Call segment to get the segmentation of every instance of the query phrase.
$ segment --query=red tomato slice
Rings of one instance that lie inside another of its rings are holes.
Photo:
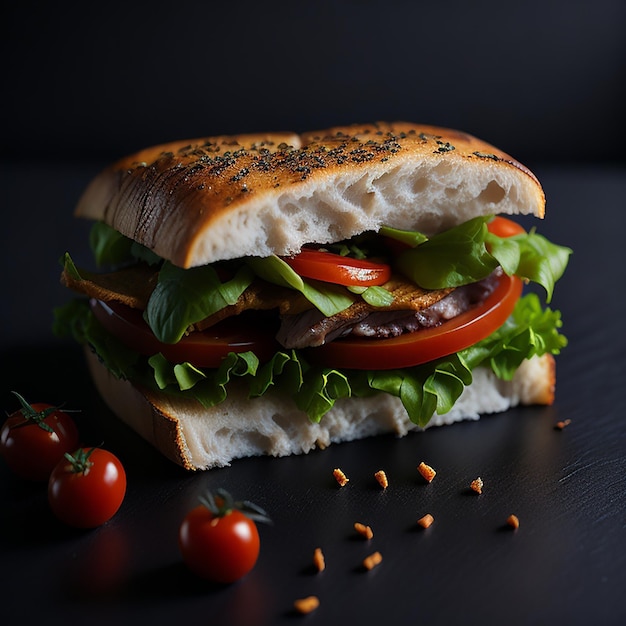
[[[526,233],[525,229],[517,223],[507,218],[500,216],[495,216],[487,225],[489,231],[494,234],[500,237],[509,237]]]
[[[115,336],[127,346],[143,355],[150,356],[160,352],[172,363],[188,362],[197,367],[216,368],[230,352],[237,352],[253,351],[262,362],[270,359],[278,348],[274,338],[274,329],[268,329],[262,324],[257,324],[252,328],[247,327],[238,319],[234,318],[225,320],[204,331],[193,332],[181,339],[178,343],[172,344],[163,343],[156,338],[143,318],[141,311],[116,302],[108,302],[92,299],[89,303],[95,316],[105,329]]]
[[[302,277],[348,286],[379,286],[384,284],[391,278],[391,269],[389,265],[372,261],[354,259],[325,251],[305,249],[293,257],[283,257],[284,261]]]
[[[322,346],[308,349],[306,355],[309,361],[318,365],[335,368],[382,370],[416,366],[452,354],[470,346],[487,337],[504,323],[513,310],[522,292],[522,283],[520,279],[503,275],[494,291],[481,304],[434,328],[429,328],[387,339],[350,338],[338,339]]]

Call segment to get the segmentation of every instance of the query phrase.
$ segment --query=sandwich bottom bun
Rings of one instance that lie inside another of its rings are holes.
[[[226,466],[238,458],[266,455],[278,457],[307,453],[316,448],[324,449],[331,444],[350,441],[385,433],[395,433],[398,437],[421,428],[410,421],[399,399],[383,393],[367,398],[340,399],[319,423],[315,423],[295,407],[290,398],[270,393],[252,400],[248,399],[242,387],[240,394],[233,386],[224,402],[207,410],[194,400],[186,400],[134,386],[130,382],[115,378],[91,350],[86,347],[86,357],[90,372],[97,389],[105,402],[118,417],[169,459],[189,470],[200,470]],[[473,382],[464,391],[451,411],[443,415],[434,415],[427,427],[449,424],[468,419],[478,419],[481,414],[502,412],[516,405],[550,404],[554,401],[555,363],[551,354],[523,361],[512,381],[501,381],[486,367],[473,370]]]

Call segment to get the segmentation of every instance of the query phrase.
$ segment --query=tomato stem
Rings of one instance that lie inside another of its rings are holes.
[[[260,507],[249,500],[235,501],[230,493],[222,488],[218,488],[215,495],[209,491],[199,497],[199,501],[216,517],[223,517],[229,514],[234,510],[238,510],[253,521],[271,524],[271,520],[266,512]]]
[[[53,430],[44,420],[58,409],[58,407],[51,406],[41,411],[36,411],[17,391],[12,391],[20,403],[22,416],[24,417],[24,421],[14,427],[22,427],[30,423],[34,423],[45,431],[50,433],[54,432]]]
[[[28,425],[34,423],[47,432],[52,433],[54,432],[53,428],[46,423],[45,419],[55,412],[61,409],[61,406],[51,406],[37,412],[26,399],[16,391],[11,391],[17,398],[21,406],[21,413],[24,418],[24,421],[17,424],[12,428],[20,428]],[[66,413],[71,411],[64,409]]]
[[[75,451],[73,455],[65,452],[64,457],[69,461],[72,466],[72,472],[86,474],[93,465],[93,462],[88,459],[96,448],[84,449],[86,448],[80,448]]]

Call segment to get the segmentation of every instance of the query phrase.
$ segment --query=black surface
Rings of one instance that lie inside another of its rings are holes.
[[[121,457],[128,471],[128,494],[117,516],[100,528],[82,533],[68,529],[50,517],[43,486],[22,483],[0,465],[1,624],[128,624],[135,623],[288,624],[300,619],[322,624],[626,624],[626,429],[625,372],[626,256],[624,252],[626,171],[618,168],[535,167],[548,195],[548,216],[539,231],[575,250],[567,275],[557,286],[553,306],[562,309],[570,345],[558,359],[557,399],[553,407],[532,407],[401,438],[383,437],[335,446],[300,457],[247,459],[220,470],[190,475],[161,457],[113,418],[91,387],[78,347],[51,337],[51,307],[69,297],[58,284],[57,258],[68,248],[77,259],[86,258],[86,225],[70,216],[78,194],[99,165],[5,165],[2,170],[3,218],[1,258],[4,271],[1,334],[2,408],[7,411],[17,408],[9,390],[17,389],[32,401],[64,402],[82,412],[76,417],[86,442],[103,443]],[[275,524],[261,527],[262,551],[257,567],[243,580],[229,587],[215,587],[193,578],[181,563],[176,544],[177,525],[203,489],[221,486],[266,508]],[[321,608],[305,619],[292,613],[293,600],[311,594],[319,595]],[[383,554],[383,563],[370,573],[360,569],[362,558],[375,549]],[[319,545],[326,554],[327,570],[318,575],[311,571],[312,552]],[[423,459],[439,471],[432,484],[424,484],[415,468]],[[355,537],[352,527],[357,520],[372,526],[375,537],[368,543]],[[344,489],[338,488],[330,472],[340,466],[352,480]],[[383,493],[372,476],[381,467],[389,474],[390,487]],[[480,497],[468,492],[469,481],[480,475],[486,485]],[[436,522],[424,532],[415,521],[429,511]],[[504,527],[511,512],[521,519],[517,533]],[[559,432],[555,422],[571,418],[571,425]]]

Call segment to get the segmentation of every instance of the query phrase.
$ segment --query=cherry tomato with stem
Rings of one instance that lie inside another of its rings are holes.
[[[55,466],[65,453],[75,450],[79,443],[79,434],[77,426],[71,416],[60,408],[47,403],[28,403],[18,392],[12,392],[18,399],[22,408],[8,416],[0,431],[0,453],[11,470],[17,475],[27,480],[38,481],[46,481]]]
[[[266,512],[249,501],[235,502],[227,491],[219,489],[216,498],[210,493],[200,499],[201,504],[187,513],[179,529],[179,548],[185,563],[191,571],[203,578],[213,582],[226,584],[235,582],[250,572],[256,563],[260,552],[260,540],[256,522],[270,522]]]
[[[112,453],[102,448],[80,448],[72,454],[66,454],[51,473],[48,485],[48,500],[52,511],[57,518],[68,525],[78,528],[94,528],[103,524],[115,515],[123,502],[126,490],[126,474],[121,461]]]

